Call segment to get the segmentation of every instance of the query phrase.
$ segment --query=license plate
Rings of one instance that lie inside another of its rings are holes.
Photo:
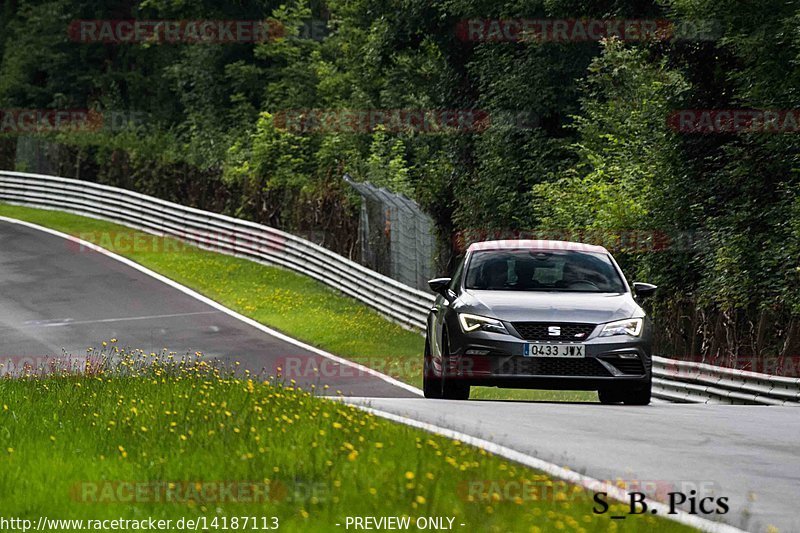
[[[585,346],[582,344],[563,344],[541,343],[526,343],[524,346],[523,355],[526,357],[585,357]]]

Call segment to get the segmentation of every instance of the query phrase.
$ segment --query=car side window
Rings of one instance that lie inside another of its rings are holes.
[[[462,258],[459,263],[451,277],[451,282],[448,288],[455,293],[458,293],[458,288],[460,285],[464,267],[465,262],[465,258]]]

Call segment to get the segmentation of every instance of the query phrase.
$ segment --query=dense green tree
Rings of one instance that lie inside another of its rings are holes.
[[[616,249],[628,273],[664,287],[652,305],[661,324],[663,353],[698,355],[732,364],[732,356],[791,354],[800,346],[800,252],[799,145],[797,134],[695,134],[676,131],[669,124],[670,113],[683,109],[793,109],[800,90],[800,10],[791,2],[742,3],[731,0],[491,0],[250,0],[232,3],[155,0],[98,4],[81,0],[13,0],[0,7],[0,108],[93,109],[107,117],[144,117],[122,128],[40,135],[39,141],[54,146],[55,169],[64,174],[114,184],[302,232],[322,233],[325,244],[347,255],[353,252],[358,199],[341,179],[345,173],[414,197],[435,219],[445,249],[454,234],[507,235],[565,230]],[[267,42],[228,44],[111,44],[74,42],[66,30],[75,19],[270,19],[276,31]],[[690,23],[670,38],[598,42],[501,42],[465,40],[460,28],[471,19],[662,19]],[[394,126],[355,129],[308,120],[316,116],[374,110],[472,112],[486,120],[470,128],[432,132]],[[15,137],[6,133],[0,141],[0,163],[10,164]],[[686,35],[693,24],[703,33]]]

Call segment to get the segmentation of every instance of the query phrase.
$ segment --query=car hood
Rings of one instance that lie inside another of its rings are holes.
[[[461,295],[457,310],[491,317],[510,322],[519,321],[536,321],[601,323],[644,315],[644,313],[629,293],[590,293],[560,292],[467,290]]]

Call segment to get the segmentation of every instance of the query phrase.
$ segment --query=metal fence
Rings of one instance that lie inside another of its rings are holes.
[[[423,290],[427,289],[427,281],[435,277],[435,262],[436,246],[433,221],[416,203],[404,195],[393,193],[384,188],[376,187],[368,182],[356,182],[346,175],[344,179],[362,196],[362,203],[359,224],[359,240],[361,247],[362,264],[407,285]]]
[[[183,206],[123,189],[60,177],[0,171],[0,200],[10,203],[60,210],[119,223],[157,235],[174,237],[203,248],[283,267],[307,275],[368,305],[387,317],[407,327],[420,330],[424,328],[427,313],[434,300],[432,295],[408,286],[338,255],[320,246],[279,230],[255,223]],[[774,376],[658,357],[654,357],[654,396],[671,401],[703,403],[731,403],[800,405],[800,379]]]
[[[59,146],[45,139],[31,136],[19,136],[16,140],[16,152],[15,168],[31,172],[46,174],[54,173],[58,172],[54,163],[58,158]]]

